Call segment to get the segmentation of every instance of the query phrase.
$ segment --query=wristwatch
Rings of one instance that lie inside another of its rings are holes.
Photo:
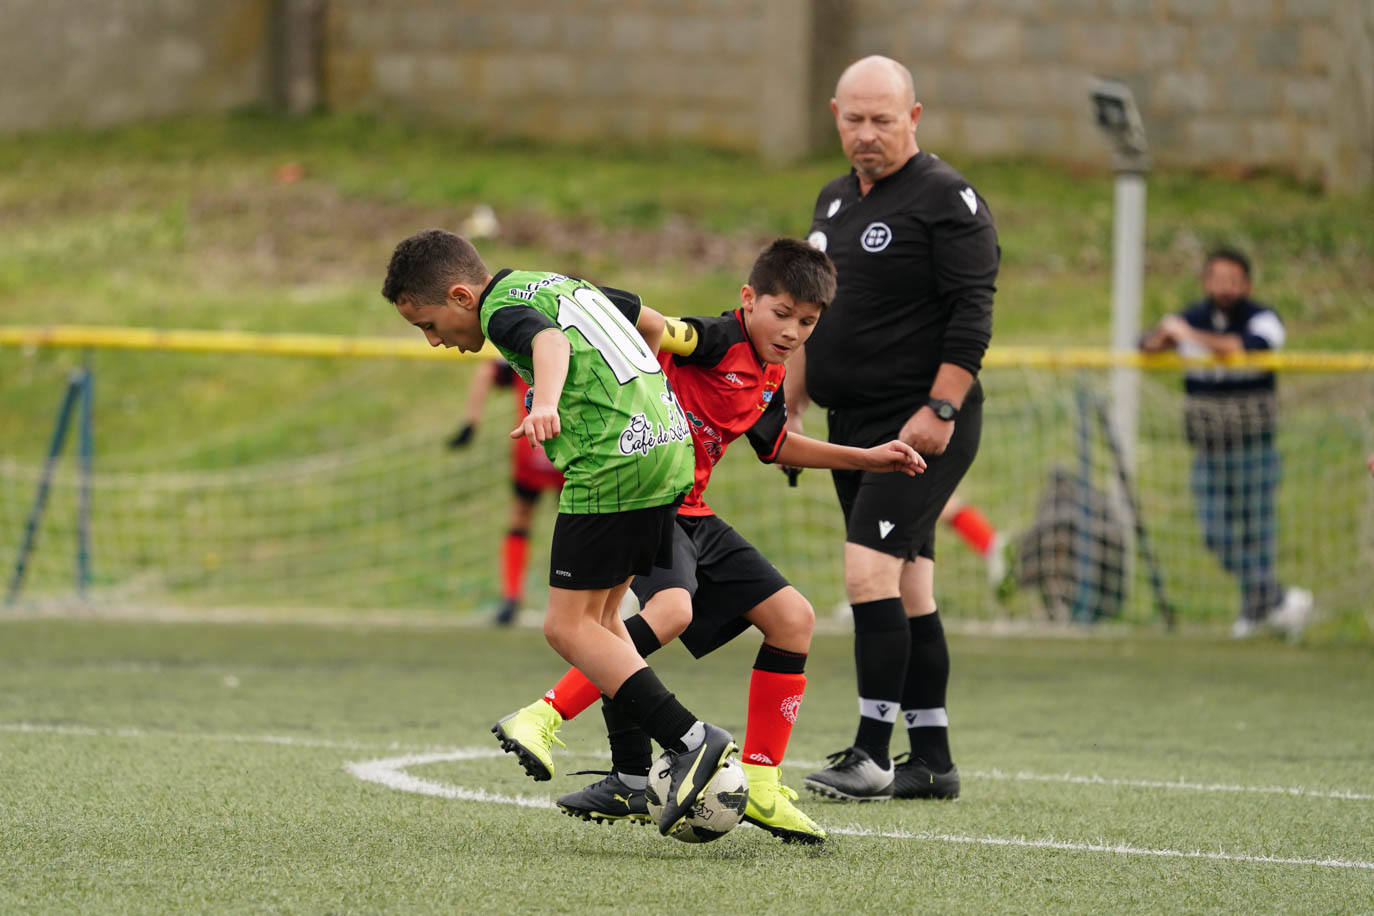
[[[951,401],[937,398],[931,398],[927,401],[927,405],[931,408],[939,419],[947,422],[955,420],[958,414],[959,408],[954,405]]]

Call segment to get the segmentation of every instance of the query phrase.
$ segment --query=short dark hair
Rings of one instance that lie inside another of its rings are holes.
[[[1204,270],[1215,261],[1219,260],[1232,262],[1241,268],[1247,280],[1251,278],[1251,264],[1249,259],[1237,249],[1230,247],[1219,247],[1209,252],[1204,263]]]
[[[813,303],[824,309],[829,306],[836,293],[836,272],[833,264],[826,254],[806,242],[790,238],[777,238],[756,258],[747,281],[757,295],[777,295],[786,293],[799,303],[806,302]]]
[[[485,266],[475,247],[463,237],[444,229],[427,229],[403,240],[396,247],[391,257],[382,291],[384,298],[394,304],[405,298],[422,305],[440,304],[446,300],[449,288],[456,282],[477,283],[484,281],[488,274]]]

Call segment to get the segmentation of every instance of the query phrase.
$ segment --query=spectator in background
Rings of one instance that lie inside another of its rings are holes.
[[[1231,629],[1233,638],[1251,637],[1263,624],[1293,635],[1299,634],[1312,615],[1312,594],[1305,589],[1280,587],[1276,566],[1276,493],[1280,477],[1280,461],[1276,446],[1277,404],[1274,372],[1249,368],[1230,369],[1209,367],[1189,369],[1185,375],[1185,432],[1195,451],[1191,480],[1205,544],[1240,585],[1241,609]],[[1204,298],[1189,305],[1181,314],[1168,315],[1141,339],[1141,349],[1149,353],[1175,349],[1183,356],[1227,355],[1257,350],[1278,350],[1287,335],[1275,310],[1250,298],[1252,269],[1246,256],[1233,249],[1218,249],[1207,256],[1201,276]]]
[[[529,535],[534,509],[542,492],[551,491],[557,495],[564,483],[564,478],[542,449],[532,449],[522,440],[512,440],[510,444],[511,472],[514,499],[511,505],[507,531],[503,538],[501,548],[502,598],[494,622],[506,627],[514,623],[523,598],[529,548]],[[517,424],[527,413],[527,394],[531,389],[504,360],[492,360],[480,366],[475,373],[468,395],[465,424],[446,442],[450,448],[462,448],[470,443],[481,420],[486,399],[492,387],[514,388]]]

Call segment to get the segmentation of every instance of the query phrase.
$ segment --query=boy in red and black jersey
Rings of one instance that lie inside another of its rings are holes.
[[[801,348],[835,291],[834,269],[826,256],[803,242],[779,238],[759,256],[740,295],[741,307],[718,316],[671,322],[658,358],[690,423],[696,459],[694,484],[678,511],[671,568],[636,577],[631,585],[643,611],[624,622],[638,651],[645,657],[678,635],[695,657],[702,657],[754,625],[764,634],[750,682],[747,731],[742,758],[751,785],[745,819],[789,842],[822,843],[826,832],[791,803],[797,794],[781,783],[779,769],[804,691],[804,668],[815,620],[812,606],[755,547],[712,511],[702,498],[713,469],[730,443],[743,434],[761,460],[791,467],[839,468],[918,473],[925,468],[920,455],[898,440],[865,449],[834,445],[787,432],[783,385],[786,358]],[[644,796],[651,759],[649,740],[608,700],[602,703],[612,749],[612,770],[603,780],[557,800],[567,814],[590,820],[648,820]],[[499,727],[536,780],[553,776],[551,749],[558,726],[602,697],[598,689],[574,667],[541,699],[503,719]]]
[[[511,475],[514,498],[509,515],[508,530],[501,543],[502,601],[494,621],[501,626],[514,623],[523,595],[529,548],[529,535],[534,509],[542,492],[551,490],[556,496],[564,484],[564,477],[548,458],[543,449],[531,449],[523,439],[510,441]],[[514,389],[517,422],[527,414],[526,399],[530,386],[503,360],[494,360],[484,364],[477,370],[468,393],[466,423],[447,441],[450,448],[462,448],[470,443],[482,418],[487,395],[493,386]]]

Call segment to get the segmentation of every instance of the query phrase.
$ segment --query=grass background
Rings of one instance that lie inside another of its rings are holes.
[[[837,155],[772,170],[743,157],[694,148],[604,150],[490,142],[472,134],[359,116],[284,120],[246,112],[229,118],[173,121],[97,132],[53,132],[0,139],[0,320],[15,324],[92,324],[413,336],[376,292],[396,240],[427,225],[459,226],[479,202],[497,208],[503,233],[482,248],[491,264],[561,269],[635,289],[667,313],[711,313],[729,306],[755,252],[772,235],[805,231],[816,189],[845,166]],[[429,430],[436,445],[457,423],[471,366],[320,359],[0,348],[0,458],[30,467],[40,461],[67,372],[86,358],[97,376],[97,470],[117,473],[199,473],[261,468]],[[1256,293],[1280,308],[1294,349],[1374,349],[1374,196],[1331,198],[1280,176],[1159,173],[1149,177],[1145,321],[1196,295],[1196,271],[1204,250],[1223,241],[1251,251],[1258,268]],[[1111,176],[1104,168],[961,157],[948,155],[992,204],[1003,250],[993,345],[1105,346],[1109,336]],[[1328,618],[1312,638],[1329,642],[1369,641],[1368,581],[1358,573],[1374,563],[1369,482],[1362,464],[1374,427],[1368,378],[1321,375],[1285,377],[1283,573],[1295,582],[1325,586]],[[1103,387],[1102,376],[1007,371],[985,374],[993,388],[984,447],[964,491],[1009,531],[1028,523],[1048,465],[1072,459],[1073,389]],[[1189,620],[1219,625],[1234,613],[1232,587],[1201,551],[1186,482],[1188,451],[1178,440],[1177,380],[1169,373],[1146,377],[1141,495],[1165,560],[1171,590]],[[804,475],[799,492],[779,489],[776,474],[736,450],[713,485],[713,505],[788,569],[822,610],[839,599],[833,501],[825,474]],[[182,576],[170,588],[174,602],[434,609],[479,606],[492,594],[490,562],[452,564],[483,573],[453,587],[453,569],[415,568],[398,573],[399,586],[339,581],[313,593],[299,585],[338,570],[300,567],[288,588],[236,568],[238,591],[200,589],[204,568]],[[167,560],[133,541],[176,543],[181,532],[137,529],[159,497],[147,493],[110,520],[95,558],[96,576],[115,586]],[[941,556],[952,617],[1034,617],[1038,604],[1027,595],[1006,608],[991,605],[979,564],[952,544]],[[493,547],[504,522],[504,492],[466,513],[463,537]],[[32,588],[67,589],[67,535],[48,534]],[[497,435],[509,406],[492,399],[481,455],[496,466],[476,486],[494,493],[502,467]],[[230,493],[192,532],[204,537],[219,516],[230,539],[243,537],[242,494]],[[0,558],[12,554],[32,487],[7,483],[11,523],[0,534]],[[320,517],[322,495],[306,489],[271,508],[282,517]],[[1152,621],[1148,592],[1140,580],[1128,617]],[[49,521],[72,517],[70,492],[55,495]],[[394,517],[367,534],[374,544],[398,539]],[[426,563],[471,555],[437,547]],[[429,454],[426,480],[440,480],[445,469]],[[409,495],[393,502],[413,518],[420,509]],[[454,491],[436,482],[435,500]]]
[[[552,810],[410,794],[358,780],[345,763],[459,748],[496,751],[488,728],[493,719],[541,694],[561,672],[536,629],[406,626],[11,619],[0,621],[0,826],[0,911],[342,911],[659,912],[667,910],[813,912],[1363,912],[1374,908],[1374,780],[1369,769],[1371,701],[1368,653],[1192,638],[1001,639],[955,635],[951,711],[965,792],[957,802],[844,805],[802,797],[804,808],[829,828],[903,834],[904,839],[836,833],[819,853],[785,846],[747,825],[710,846],[688,847],[643,829],[582,823]],[[791,785],[849,738],[853,723],[851,639],[819,635],[808,664],[809,687],[783,772]],[[410,775],[449,786],[546,799],[584,784],[571,770],[605,765],[600,716],[592,710],[565,727],[554,783],[532,784],[512,758],[496,755],[410,767]],[[752,639],[744,639],[697,663],[675,645],[655,656],[655,666],[689,707],[742,735]],[[987,845],[1015,839],[1124,846],[1159,854]],[[1308,860],[1307,864],[1188,858],[1196,852]],[[1245,790],[1186,789],[1167,781]],[[1064,776],[1126,781],[1074,783]]]

